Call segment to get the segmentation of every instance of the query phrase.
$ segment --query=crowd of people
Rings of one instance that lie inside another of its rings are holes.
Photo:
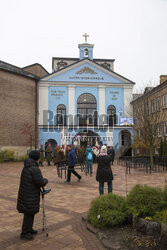
[[[51,166],[51,162],[53,162],[54,165],[58,165],[59,163],[63,161],[67,161],[68,159],[69,145],[63,146],[65,145],[60,146],[56,145],[55,146],[53,150],[52,147],[50,143],[49,143],[46,148],[45,150],[42,144],[39,150],[40,154],[39,165],[42,166],[43,166],[44,161],[46,161],[48,166]],[[89,166],[90,170],[90,173],[92,173],[92,166],[93,162],[97,162],[97,158],[100,153],[101,147],[99,146],[92,146],[92,148],[89,144],[86,149],[85,146],[79,146],[72,146],[75,151],[78,163],[82,163],[86,161],[86,165]],[[115,155],[115,152],[112,146],[110,147],[108,147],[105,145],[107,148],[107,152],[110,157],[111,161],[112,165],[113,164]],[[92,157],[91,155],[92,153]]]
[[[64,147],[55,146],[54,150],[54,154],[52,156],[52,149],[51,144],[48,144],[45,151],[42,144],[39,150],[34,150],[29,153],[29,158],[24,161],[24,167],[21,174],[20,181],[19,192],[18,190],[17,208],[18,212],[25,214],[23,215],[22,231],[20,237],[21,239],[32,240],[34,235],[38,233],[33,227],[34,218],[35,214],[39,212],[40,194],[41,189],[48,183],[47,179],[43,177],[39,165],[43,167],[43,162],[46,160],[50,167],[52,160],[54,164],[59,166],[60,162],[65,161],[68,166],[68,171],[66,183],[70,183],[71,179],[71,173],[75,175],[78,179],[79,182],[82,177],[76,172],[74,168],[78,159],[78,163],[83,164],[85,161],[87,171],[92,177],[93,169],[93,162],[97,162],[96,180],[99,182],[99,191],[100,195],[104,194],[104,183],[107,182],[108,186],[108,193],[112,193],[112,187],[113,175],[111,167],[111,163],[113,165],[115,153],[113,147],[108,147],[104,145],[100,147],[96,146],[92,147],[89,144],[86,149],[82,146],[75,147],[72,145],[68,145]]]

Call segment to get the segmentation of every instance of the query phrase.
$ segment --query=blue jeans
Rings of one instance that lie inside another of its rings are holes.
[[[87,171],[89,174],[89,167],[90,169],[90,174],[92,174],[92,164],[93,166],[92,161],[87,161]]]
[[[100,195],[104,194],[104,182],[102,183],[99,182],[99,191]],[[106,183],[108,183],[108,193],[112,193],[112,181]]]

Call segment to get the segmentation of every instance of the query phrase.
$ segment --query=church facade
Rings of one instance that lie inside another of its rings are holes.
[[[39,117],[38,121],[39,135],[39,145],[51,142],[53,148],[55,144],[62,145],[73,143],[75,145],[81,144],[86,146],[88,144],[92,145],[105,144],[114,146],[116,150],[123,145],[132,143],[132,110],[130,102],[132,101],[132,91],[134,83],[114,71],[114,59],[93,59],[93,49],[94,45],[90,44],[85,39],[85,43],[78,45],[79,51],[79,58],[52,58],[52,68],[53,72],[39,81]]]

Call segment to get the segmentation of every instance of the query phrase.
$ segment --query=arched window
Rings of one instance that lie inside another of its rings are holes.
[[[66,109],[65,105],[61,104],[60,103],[57,107],[57,125],[66,125]]]
[[[83,93],[85,94],[80,95],[77,101],[77,111],[79,122],[79,126],[82,126],[93,125],[97,126],[97,104],[96,99],[93,95],[88,93]]]
[[[108,123],[109,127],[110,126],[116,125],[116,107],[113,105],[109,105],[107,109]]]
[[[84,52],[84,56],[87,57],[88,57],[88,49],[85,49]]]

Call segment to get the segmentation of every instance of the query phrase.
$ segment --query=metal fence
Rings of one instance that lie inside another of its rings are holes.
[[[158,172],[167,171],[167,157],[163,156],[154,156],[153,159],[153,166],[151,166],[150,157],[148,156],[137,156],[139,157],[123,156],[125,157],[120,157],[117,161],[118,165],[121,165],[126,167],[126,170],[128,174],[131,174],[131,168],[140,170],[139,169],[143,170],[147,173],[151,174],[153,172]]]

